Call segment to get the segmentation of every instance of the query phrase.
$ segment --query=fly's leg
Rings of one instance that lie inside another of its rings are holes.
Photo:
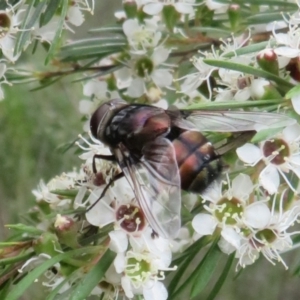
[[[105,195],[105,194],[108,189],[114,182],[115,181],[123,177],[124,176],[123,172],[121,172],[113,177],[105,187],[102,192],[98,199],[86,210],[86,212],[90,211]],[[94,175],[95,174],[97,174],[96,161],[96,159],[103,159],[109,161],[116,162],[116,159],[114,155],[103,155],[97,154],[93,156],[92,167]]]
[[[106,192],[111,185],[117,180],[123,177],[124,175],[124,173],[122,172],[118,174],[113,177],[105,187],[102,192],[98,199],[86,210],[86,212],[90,211],[100,200],[104,197]]]
[[[97,154],[93,156],[92,166],[93,170],[93,173],[96,174],[97,174],[96,163],[96,159],[101,159],[109,161],[116,162],[116,159],[114,155],[101,155]]]

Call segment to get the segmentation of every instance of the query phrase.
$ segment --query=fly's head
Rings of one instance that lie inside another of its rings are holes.
[[[113,99],[100,105],[97,109],[93,114],[90,121],[90,129],[93,136],[101,141],[105,143],[104,139],[104,135],[106,128],[109,124],[110,121],[119,110],[123,107],[127,105],[127,104],[124,100],[118,99]]]

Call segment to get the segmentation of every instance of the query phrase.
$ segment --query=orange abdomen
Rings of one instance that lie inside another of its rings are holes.
[[[172,142],[175,149],[177,162],[181,179],[181,188],[184,190],[196,193],[202,192],[213,181],[218,177],[222,169],[222,164],[211,143],[198,131],[190,131],[186,130],[179,134]]]

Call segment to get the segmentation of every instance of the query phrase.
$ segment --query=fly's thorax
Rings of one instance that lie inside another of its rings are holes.
[[[181,181],[181,188],[188,191],[198,193],[202,192],[205,189],[219,176],[222,170],[222,164],[211,143],[206,138],[206,137],[199,132],[186,130],[180,133],[177,138],[174,138],[172,142],[175,150]]]

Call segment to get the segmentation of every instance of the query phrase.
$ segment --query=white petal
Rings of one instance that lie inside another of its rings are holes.
[[[221,234],[224,239],[231,245],[235,248],[238,249],[240,246],[241,237],[233,228],[229,227],[225,227],[224,229],[223,227]]]
[[[234,246],[233,246],[223,238],[222,237],[218,243],[218,245],[221,251],[226,254],[228,255],[237,250],[236,249]]]
[[[249,196],[253,189],[253,184],[251,180],[250,176],[241,173],[233,179],[232,184],[232,195],[237,198],[240,199],[244,199],[244,198]]]
[[[159,87],[164,87],[169,86],[172,84],[173,78],[172,74],[167,70],[163,69],[157,69],[159,70],[154,70],[154,71],[151,75],[152,78],[155,84]]]
[[[4,93],[0,85],[0,100],[1,102],[4,98]]]
[[[256,164],[262,157],[261,150],[256,146],[252,144],[248,143],[247,143],[241,147],[237,148],[236,151],[239,158],[239,159],[248,164]]]
[[[289,126],[284,129],[282,133],[283,133],[284,138],[288,143],[292,143],[293,142],[300,137],[300,125],[298,123],[294,123],[296,124]],[[299,109],[300,107],[300,96],[299,98]]]
[[[131,298],[133,298],[134,294],[133,294],[130,280],[127,276],[123,276],[121,280],[121,284],[126,296],[126,297]]]
[[[211,235],[214,231],[217,225],[217,221],[212,215],[201,213],[199,213],[194,217],[192,221],[192,225],[195,231],[200,234],[203,235]]]
[[[291,97],[293,98],[291,99],[294,110],[300,115],[300,95],[296,95],[298,96]]]
[[[186,14],[190,14],[194,13],[194,9],[192,5],[187,4],[179,2],[177,4],[176,2],[174,6],[175,8],[179,13]]]
[[[7,64],[1,63],[0,64],[0,80],[2,78],[5,73],[7,68],[6,65]]]
[[[3,55],[9,59],[10,61],[14,62],[17,60],[21,53],[19,53],[15,56],[14,54],[15,40],[8,36],[7,36],[2,39],[0,39],[1,42],[0,47],[2,49]]]
[[[113,251],[118,253],[127,251],[128,246],[128,240],[127,235],[124,231],[120,230],[116,230],[109,233],[110,239],[110,249]]]
[[[246,207],[244,212],[245,224],[250,227],[259,229],[263,228],[267,226],[269,222],[271,217],[271,213],[269,207],[264,203],[260,202],[256,202]]]
[[[277,192],[280,183],[280,179],[279,174],[276,167],[275,166],[270,164],[261,172],[259,176],[259,180],[261,184],[268,192],[271,195]]]
[[[279,55],[290,58],[294,58],[298,56],[299,56],[300,52],[300,50],[296,49],[294,49],[290,47],[282,46],[284,47],[279,47],[274,49],[274,52],[278,55]]]
[[[143,295],[145,300],[166,300],[168,297],[168,293],[166,288],[162,282],[161,281],[157,281],[152,283],[153,284],[151,288],[150,289],[144,288],[143,291]]]
[[[94,103],[92,101],[88,100],[84,100],[86,99],[79,101],[79,112],[82,114],[88,115],[92,113],[94,110]]]
[[[159,13],[160,13],[163,8],[163,4],[159,3],[148,3],[150,4],[146,4],[143,8],[143,11],[148,14],[151,15],[155,15]]]
[[[137,78],[133,80],[132,80],[131,84],[128,89],[127,92],[128,96],[132,97],[133,98],[137,98],[143,95],[145,91],[145,86],[144,82],[141,78]]]
[[[112,208],[110,208],[106,201],[111,201],[106,197],[100,200],[102,201],[98,201],[98,203],[90,210],[86,213],[86,217],[88,222],[93,225],[95,226],[99,226],[101,227],[106,225],[115,221],[115,214]],[[100,193],[103,189],[102,187],[97,193],[94,192],[89,196],[88,201],[91,204],[98,200]]]
[[[135,19],[129,19],[125,21],[122,26],[123,28],[123,30],[126,36],[132,36],[133,33],[139,28],[138,21]]]
[[[166,61],[168,58],[170,52],[169,49],[161,47],[155,50],[152,56],[152,60],[153,60],[155,66],[157,66],[162,63]]]
[[[107,98],[106,97],[107,88],[107,84],[105,81],[101,81],[91,80],[92,81],[88,81],[84,86],[83,90],[83,94],[86,96],[90,96],[94,95],[99,99]]]
[[[123,272],[125,269],[126,265],[126,261],[124,252],[119,252],[121,253],[118,253],[114,261],[114,265],[117,273],[119,274]]]
[[[84,16],[79,8],[79,7],[74,6],[70,6],[67,12],[67,17],[69,22],[74,25],[77,26],[81,26],[84,21]]]

